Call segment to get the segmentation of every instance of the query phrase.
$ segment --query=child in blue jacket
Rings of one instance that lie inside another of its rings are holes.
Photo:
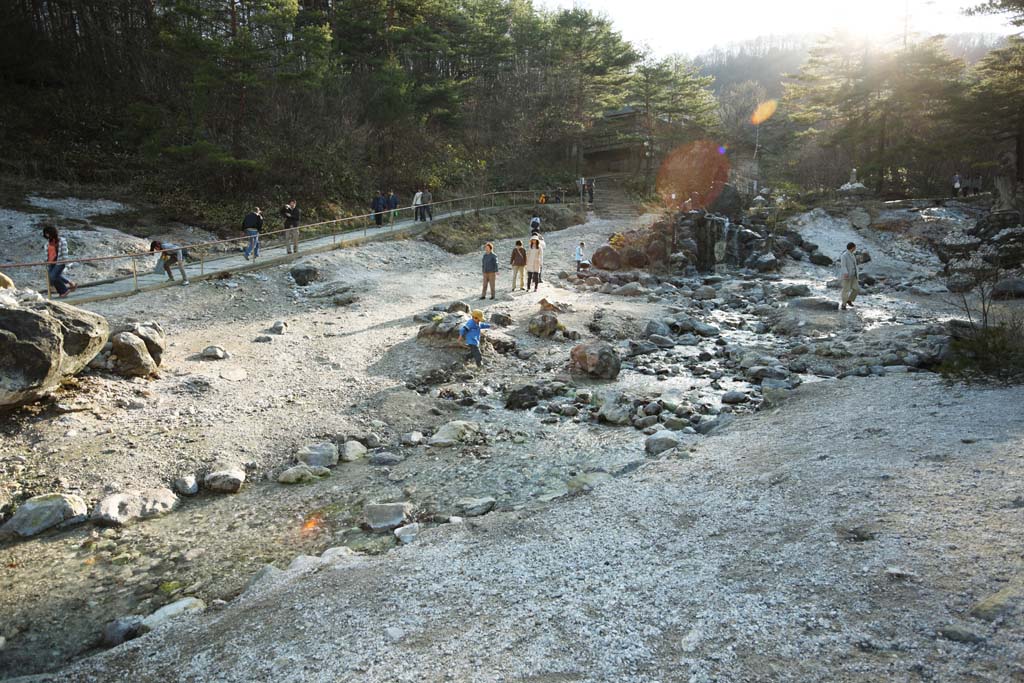
[[[472,318],[461,326],[459,336],[461,342],[469,346],[470,350],[470,354],[469,358],[474,359],[478,367],[482,367],[482,358],[479,345],[480,345],[481,329],[491,328],[490,324],[483,322],[483,312],[480,310],[473,310],[471,314]]]

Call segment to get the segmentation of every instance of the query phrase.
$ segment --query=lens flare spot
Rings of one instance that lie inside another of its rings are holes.
[[[724,145],[719,145],[718,150],[719,155],[723,155],[724,156],[728,151],[728,147]]]
[[[778,105],[777,101],[773,99],[759,104],[751,116],[751,123],[754,125],[759,125],[770,119],[776,112]]]
[[[725,147],[709,140],[700,140],[680,147],[672,151],[662,163],[657,176],[657,191],[667,205],[685,210],[696,209],[704,209],[711,205],[720,194],[729,177],[730,164],[724,153]]]

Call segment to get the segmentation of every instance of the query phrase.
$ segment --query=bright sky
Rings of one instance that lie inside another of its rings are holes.
[[[966,17],[960,11],[965,7],[981,3],[961,0],[539,0],[538,4],[549,7],[571,7],[575,4],[609,16],[626,39],[638,45],[647,45],[659,56],[681,53],[693,56],[714,47],[747,40],[764,35],[787,35],[805,33],[827,33],[836,28],[867,35],[902,33],[907,13],[911,32],[924,34],[977,32],[1007,34],[1018,32],[1000,16]]]

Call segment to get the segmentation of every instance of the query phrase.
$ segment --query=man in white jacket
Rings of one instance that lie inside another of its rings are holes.
[[[417,188],[412,201],[412,206],[414,210],[414,214],[413,221],[420,221],[421,219],[423,199],[423,191]]]
[[[858,272],[858,268],[856,256],[856,244],[851,242],[841,256],[840,261],[841,293],[841,301],[840,310],[844,310],[848,307],[854,307],[854,301],[859,291]]]

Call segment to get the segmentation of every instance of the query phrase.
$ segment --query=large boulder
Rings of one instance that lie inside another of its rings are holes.
[[[149,376],[157,371],[158,366],[149,352],[144,340],[132,333],[125,331],[113,335],[110,340],[111,345],[111,358],[113,362],[113,371],[120,375],[130,377],[134,376],[143,377]]]
[[[541,312],[532,317],[529,321],[528,326],[529,332],[535,336],[545,338],[549,338],[555,335],[560,329],[560,323],[554,313],[548,312]]]
[[[474,435],[479,432],[479,425],[474,422],[455,420],[447,423],[438,429],[428,442],[431,446],[440,447],[444,447],[453,446],[470,438]]]
[[[616,378],[621,368],[621,359],[613,347],[605,342],[584,342],[574,347],[570,353],[570,358],[575,368],[592,377],[611,380]]]
[[[731,221],[735,222],[739,221],[742,216],[744,207],[744,203],[737,189],[731,184],[723,182],[717,195],[708,208],[708,212],[728,217]]]
[[[51,392],[66,378],[78,373],[99,353],[107,339],[109,326],[102,316],[59,302],[41,301],[36,293],[25,290],[2,290],[0,297],[0,408],[20,405],[37,399]]]
[[[302,286],[306,286],[321,279],[321,275],[319,269],[315,266],[308,264],[301,264],[293,267],[290,271],[291,276],[297,285]]]
[[[643,268],[647,266],[649,261],[646,253],[636,248],[630,247],[622,251],[622,260],[629,268]]]
[[[204,486],[207,490],[224,493],[237,493],[240,489],[246,478],[245,470],[238,465],[229,463],[219,463],[214,465],[204,479]]]
[[[106,526],[122,526],[135,521],[161,516],[173,510],[179,503],[178,497],[168,488],[153,489],[112,494],[100,500],[91,512],[91,518],[94,523]]]
[[[421,327],[417,334],[417,340],[434,345],[450,346],[459,344],[459,329],[470,317],[462,313],[438,313],[435,320]]]
[[[615,248],[609,245],[600,246],[592,255],[591,260],[592,265],[596,268],[613,271],[620,269],[622,266],[622,256]]]
[[[338,464],[339,460],[339,449],[334,443],[326,442],[304,446],[297,454],[297,460],[301,463],[313,467],[332,467]]]
[[[15,536],[26,537],[31,536],[63,523],[68,523],[78,518],[83,522],[88,511],[85,502],[80,496],[52,493],[33,497],[24,502],[15,513],[0,529],[0,538]]]
[[[368,526],[375,531],[392,530],[404,525],[409,518],[413,510],[413,504],[406,502],[396,502],[392,503],[372,503],[364,506],[364,514]]]

